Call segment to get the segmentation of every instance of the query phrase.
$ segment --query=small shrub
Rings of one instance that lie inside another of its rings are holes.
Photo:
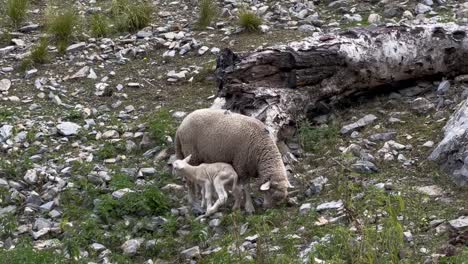
[[[20,264],[59,263],[65,263],[63,256],[54,252],[50,250],[38,250],[34,249],[30,241],[22,241],[16,245],[16,247],[12,250],[6,250],[0,249],[0,259],[2,263]]]
[[[201,0],[199,3],[199,11],[198,26],[202,29],[203,29],[210,25],[214,18],[216,17],[217,13],[217,8],[214,1],[212,0]]]
[[[16,216],[12,213],[11,213],[4,215],[0,216],[0,238],[5,239],[9,236],[11,236],[16,229],[17,225]]]
[[[257,32],[260,30],[260,26],[262,23],[262,19],[253,12],[249,10],[245,9],[241,9],[243,10],[239,10],[239,24],[246,30],[250,32]]]
[[[69,9],[61,13],[49,14],[50,18],[47,21],[47,27],[49,31],[52,35],[57,44],[60,53],[64,53],[67,47],[70,42],[73,35],[73,31],[78,22],[78,16],[75,10]]]
[[[97,213],[105,223],[110,223],[127,215],[136,215],[140,216],[151,215],[162,215],[169,210],[169,201],[166,195],[165,195],[155,187],[150,187],[140,192],[136,191],[125,194],[121,199],[115,199],[109,194],[101,196],[101,201],[97,204],[96,209]]]
[[[35,64],[43,64],[47,62],[48,62],[49,57],[48,48],[48,41],[46,38],[42,38],[39,43],[32,51],[30,57],[31,61]]]
[[[149,131],[152,137],[158,145],[164,145],[166,142],[166,136],[172,136],[175,132],[176,128],[175,127],[174,121],[171,115],[167,109],[161,109],[150,118],[149,125]]]
[[[80,111],[74,109],[67,112],[64,118],[64,120],[74,122],[82,120],[83,118],[80,112]]]
[[[123,32],[127,31],[131,32],[135,32],[145,27],[150,23],[151,19],[152,8],[151,5],[145,2],[131,2],[127,0],[112,0],[111,12],[115,22],[116,30]]]
[[[24,20],[25,19],[28,5],[28,0],[7,0],[6,5],[6,15],[10,18],[11,22],[14,27],[19,27],[20,25]]]
[[[90,27],[91,25],[91,32],[94,37],[105,37],[109,35],[110,31],[109,19],[105,16],[101,14],[94,14],[91,18]]]
[[[114,175],[113,174],[111,181],[110,180],[110,185],[113,190],[117,190],[125,188],[133,188],[135,184],[134,183],[130,178],[130,177],[122,173],[118,173]]]
[[[309,122],[305,122],[300,125],[298,131],[298,135],[300,143],[304,150],[308,152],[313,152],[318,150],[326,146],[333,145],[336,141],[338,137],[338,128],[332,125],[324,127],[320,127],[314,128]]]
[[[97,156],[100,160],[103,160],[115,157],[119,154],[125,152],[126,149],[124,143],[120,142],[118,142],[115,144],[112,143],[106,142],[102,148],[98,151]]]

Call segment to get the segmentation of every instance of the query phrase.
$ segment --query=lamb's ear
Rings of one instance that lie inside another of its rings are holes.
[[[270,189],[271,182],[269,181],[267,181],[267,182],[261,185],[260,188],[261,191],[266,191]]]
[[[184,161],[188,163],[189,163],[189,162],[191,158],[191,154],[185,158]]]

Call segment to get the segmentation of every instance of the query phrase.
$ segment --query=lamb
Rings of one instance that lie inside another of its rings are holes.
[[[264,193],[264,207],[268,208],[285,200],[290,186],[281,155],[275,143],[271,137],[265,125],[260,121],[254,118],[223,110],[209,109],[199,109],[186,116],[176,132],[175,141],[176,156],[179,160],[191,154],[190,164],[195,165],[202,163],[208,163],[223,162],[231,164],[239,176],[239,181],[244,187],[246,201],[245,208],[248,213],[255,212],[250,196],[248,182],[250,178],[260,178],[262,184],[259,189]]]
[[[200,186],[202,191],[202,201],[201,206],[206,208],[206,214],[203,216],[208,216],[218,211],[219,207],[223,205],[227,202],[228,194],[226,191],[226,187],[228,184],[232,184],[232,191],[235,201],[233,208],[234,210],[240,208],[240,200],[242,195],[242,191],[240,187],[237,183],[238,179],[238,175],[230,164],[224,163],[201,164],[197,166],[192,166],[188,163],[191,158],[191,154],[182,160],[177,160],[172,163],[175,174],[185,178],[189,187],[189,201],[193,203],[193,190],[195,186]],[[212,204],[213,186],[217,194],[218,198],[214,204]]]

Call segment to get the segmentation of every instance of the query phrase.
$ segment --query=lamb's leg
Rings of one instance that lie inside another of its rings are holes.
[[[247,181],[246,183],[244,183],[245,202],[245,209],[248,214],[253,214],[255,211],[252,200],[250,193],[250,185]]]
[[[207,180],[204,185],[205,195],[204,195],[206,202],[206,209],[211,208],[212,204],[212,195],[213,191],[212,188],[212,184],[211,182]]]
[[[218,196],[218,198],[214,205],[212,207],[208,208],[206,214],[207,216],[212,214],[218,211],[219,207],[223,205],[227,202],[228,194],[225,189],[225,184],[230,181],[228,180],[224,180],[219,178],[215,178],[213,184],[216,192]]]
[[[233,187],[232,193],[234,197],[235,202],[234,203],[232,210],[236,210],[240,209],[241,204],[243,197],[243,190],[242,185],[238,184],[235,184]]]
[[[206,204],[206,189],[203,185],[201,189],[201,194],[202,198],[201,205],[202,208],[205,208]]]

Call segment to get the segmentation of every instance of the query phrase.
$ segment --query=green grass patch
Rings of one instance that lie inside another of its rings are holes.
[[[262,23],[262,19],[256,14],[254,12],[245,8],[240,10],[239,9],[238,21],[239,25],[249,32],[259,32],[260,30],[260,26]]]
[[[105,37],[109,35],[111,31],[110,22],[109,18],[102,14],[93,14],[91,18],[90,24],[90,28],[92,36],[97,37]]]
[[[30,241],[22,241],[16,245],[15,249],[11,250],[6,250],[0,249],[0,259],[2,263],[15,264],[49,264],[68,263],[68,260],[65,259],[64,256],[55,253],[50,250],[37,250],[33,248]]]
[[[97,155],[98,160],[103,160],[116,157],[116,156],[120,154],[125,153],[126,149],[125,144],[124,142],[119,142],[113,143],[107,142],[98,150]]]
[[[216,1],[210,0],[200,0],[199,3],[199,13],[198,20],[197,24],[200,29],[203,29],[209,26],[216,17],[217,15],[217,10]]]
[[[76,10],[70,8],[61,12],[59,11],[52,11],[47,14],[46,22],[48,31],[56,42],[59,52],[63,54],[71,41],[74,34],[74,28],[78,25],[79,19],[78,15]]]
[[[128,193],[120,199],[114,199],[110,194],[104,195],[100,197],[101,200],[96,207],[96,211],[103,221],[107,223],[110,223],[123,217],[129,215],[143,216],[148,215],[162,215],[168,212],[170,203],[166,195],[161,192],[157,187],[148,187],[144,189],[145,190]]]
[[[9,19],[12,25],[12,26],[16,28],[20,26],[23,21],[25,20],[27,13],[27,9],[29,4],[29,0],[7,0],[6,2],[5,13],[6,15]]]
[[[304,150],[308,152],[314,152],[325,149],[329,146],[336,146],[339,136],[339,132],[338,127],[334,125],[330,125],[319,127],[313,127],[310,123],[306,121],[299,126],[298,133],[299,142]]]
[[[161,145],[166,145],[166,136],[174,136],[176,129],[175,123],[170,113],[167,109],[160,109],[159,111],[149,117],[148,124],[149,128],[149,132],[151,136],[156,142],[156,144]]]
[[[145,1],[134,1],[132,2],[128,0],[112,0],[111,11],[116,29],[121,32],[135,32],[149,25],[151,21],[151,17],[153,9],[151,4]]]
[[[30,57],[33,63],[38,64],[43,64],[49,61],[48,45],[48,41],[46,38],[42,38],[38,44],[34,47],[31,53],[31,57]]]

